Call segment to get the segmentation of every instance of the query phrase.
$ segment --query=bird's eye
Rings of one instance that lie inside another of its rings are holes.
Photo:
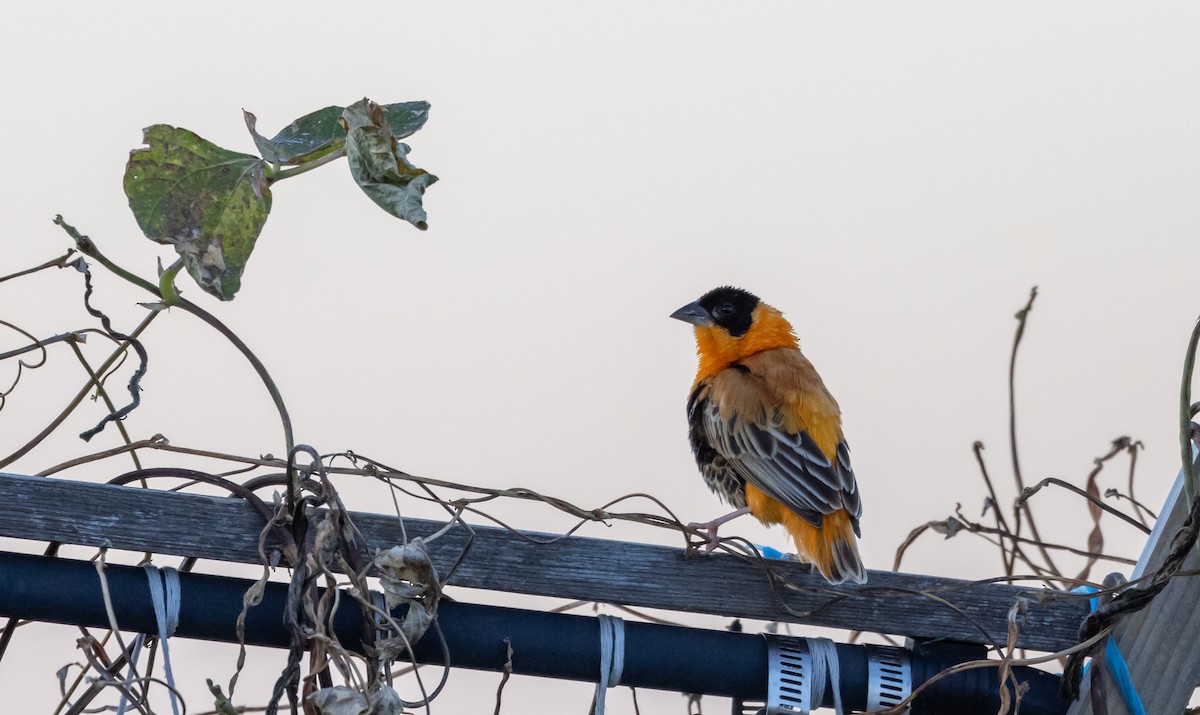
[[[735,311],[735,307],[730,303],[725,303],[716,307],[714,311],[714,317],[721,318],[732,316]]]

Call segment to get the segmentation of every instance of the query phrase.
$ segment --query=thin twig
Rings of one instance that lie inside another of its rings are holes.
[[[57,258],[49,260],[37,266],[4,276],[0,278],[0,283],[34,273],[49,268],[64,268],[69,264],[71,256],[75,254],[75,249],[69,249],[65,254]]]
[[[1184,475],[1184,492],[1186,500],[1190,504],[1197,494],[1196,481],[1197,477],[1193,460],[1193,452],[1191,418],[1191,386],[1193,378],[1197,347],[1200,342],[1200,319],[1198,319],[1192,330],[1186,352],[1180,391],[1179,426],[1180,458]]]
[[[0,361],[12,358],[30,352],[37,350],[43,351],[46,346],[60,342],[77,342],[80,338],[79,332],[69,332],[60,334],[34,342],[23,347],[14,349],[0,354]],[[0,324],[15,329],[16,327],[6,321],[0,320]]]
[[[1012,466],[1018,492],[1023,493],[1026,487],[1021,471],[1017,438],[1015,391],[1015,373],[1018,350],[1026,325],[1027,319],[1037,295],[1037,286],[1031,289],[1027,304],[1015,314],[1018,324],[1012,347],[1009,370],[1009,431]],[[1033,538],[1037,543],[1042,541],[1031,510],[1027,502],[1020,502],[1014,509],[1023,511],[1028,522]],[[1061,572],[1054,563],[1047,549],[1039,548],[1049,570],[1056,575],[1061,575]],[[1020,520],[1014,533],[1020,535]]]
[[[1135,472],[1138,454],[1139,449],[1145,448],[1140,441],[1134,441],[1130,446],[1129,450],[1130,454],[1130,460],[1128,476],[1128,498],[1134,507],[1134,513],[1142,524],[1148,526],[1147,520],[1143,517],[1142,512],[1144,512],[1153,520],[1157,519],[1156,514],[1147,508],[1136,499],[1134,490]]]
[[[502,697],[503,690],[509,679],[513,671],[513,665],[512,661],[513,655],[513,651],[510,638],[504,638],[503,642],[506,648],[506,662],[503,670],[503,674],[497,689],[495,702],[494,715],[500,715],[501,711]]]
[[[214,316],[190,301],[180,298],[177,304],[181,309],[194,315],[210,325],[234,345],[251,364],[268,391],[279,414],[282,423],[287,451],[291,452],[294,446],[294,440],[291,421],[279,389],[261,361],[237,335]],[[60,214],[54,220],[76,243],[76,248],[85,255],[99,262],[115,274],[162,299],[162,296],[158,286],[117,265],[105,256],[88,236],[79,233],[77,229],[64,221]]]
[[[104,402],[110,413],[116,413],[116,408],[103,386],[101,381],[84,356],[76,341],[71,341],[69,344],[81,365],[86,371],[97,387],[97,393]],[[118,420],[116,426],[125,444],[130,447],[128,451],[134,464],[135,469],[142,470],[142,465],[132,441],[125,426],[124,421]],[[142,487],[146,488],[146,484],[143,480]]]
[[[982,454],[984,447],[983,442],[976,440],[973,445],[972,450],[989,494],[989,503],[997,528],[1007,533],[1011,533],[997,494],[989,474]],[[1012,556],[1011,560],[1009,556],[1010,550],[1005,548],[1002,541],[1000,551],[1005,575],[1011,575],[1015,569],[1018,547],[1014,541],[1011,551]],[[898,560],[892,570],[898,570],[899,564]]]
[[[1110,506],[1099,499],[1090,495],[1084,490],[1058,478],[1049,477],[1042,480],[1032,487],[1026,488],[1018,499],[1018,504],[1024,506],[1029,499],[1047,485],[1054,485],[1068,490],[1084,498],[1102,510],[1115,516],[1146,534],[1152,533],[1150,529],[1126,514]]]
[[[57,416],[37,435],[15,452],[0,460],[0,469],[4,468],[29,452],[60,426],[88,394],[96,381],[89,379],[65,409]],[[130,340],[122,342],[96,372],[101,373],[106,371],[130,345]],[[151,310],[128,337],[135,339],[148,327],[159,313]]]

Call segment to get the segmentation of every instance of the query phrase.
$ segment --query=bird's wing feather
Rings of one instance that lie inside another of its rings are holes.
[[[708,393],[709,383],[703,380],[695,386],[688,399],[687,408],[689,427],[689,440],[700,472],[705,482],[721,499],[735,508],[742,508],[746,506],[745,495],[745,480],[710,442],[705,425],[705,416],[710,408]]]
[[[750,365],[724,370],[713,379],[703,423],[709,442],[745,480],[815,525],[821,525],[823,515],[845,508],[856,522],[861,513],[861,506],[849,460],[849,451],[843,440],[838,443],[834,461],[826,456],[802,424],[798,430],[789,430],[781,413],[780,391],[788,388],[776,367],[746,362]],[[782,360],[785,371],[812,367],[801,356],[799,365]],[[836,403],[830,397],[830,419],[838,420]]]
[[[837,459],[839,471],[842,477],[842,485],[843,505],[852,518],[851,524],[856,535],[861,537],[859,522],[862,512],[861,498],[857,488],[854,473],[850,463],[848,443],[844,439],[837,445]]]

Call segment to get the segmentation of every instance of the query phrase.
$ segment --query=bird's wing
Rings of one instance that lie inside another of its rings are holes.
[[[703,421],[710,443],[749,483],[815,525],[821,525],[823,515],[845,508],[856,522],[861,513],[861,506],[849,460],[848,446],[840,438],[840,420],[836,405],[812,371],[809,385],[789,374],[798,369],[813,370],[801,355],[801,363],[776,356],[775,363],[738,363],[714,376]],[[800,386],[813,392],[808,401],[820,403],[827,398],[827,413],[818,412],[818,418],[834,421],[818,427],[837,432],[839,436],[834,459],[827,457],[809,433],[819,425],[787,424],[796,421],[782,395]]]
[[[742,508],[746,506],[745,495],[745,480],[711,444],[706,427],[706,418],[711,404],[708,397],[709,381],[705,380],[698,383],[694,388],[687,402],[687,410],[689,426],[689,440],[700,472],[705,482],[721,499],[735,508]]]
[[[839,473],[841,477],[841,481],[844,507],[853,518],[852,523],[855,533],[860,536],[858,521],[861,516],[862,510],[860,495],[857,490],[855,476],[850,462],[849,449],[848,443],[843,439],[838,443],[836,452]]]

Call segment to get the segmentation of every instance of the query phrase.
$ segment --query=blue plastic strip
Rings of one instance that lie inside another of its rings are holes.
[[[1146,711],[1138,693],[1134,687],[1128,666],[1114,640],[1110,636],[1106,643],[1105,658],[1110,674],[1116,684],[1127,709],[1131,715],[1146,715]],[[1075,588],[1071,592],[1086,594],[1097,593],[1097,589],[1086,585]],[[1091,610],[1095,611],[1099,606],[1099,597],[1093,597],[1089,599]],[[1083,671],[1087,673],[1087,665]]]
[[[769,546],[754,544],[763,558],[772,559],[783,559],[787,558],[787,555],[780,551]]]

